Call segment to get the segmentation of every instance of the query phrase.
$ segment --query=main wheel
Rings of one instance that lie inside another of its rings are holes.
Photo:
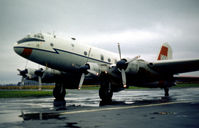
[[[108,78],[108,75],[104,74],[102,74],[101,78],[101,82],[100,86],[101,84],[99,91],[99,97],[101,98],[102,102],[111,102],[112,100],[113,93],[111,84]]]
[[[170,96],[169,95],[169,87],[166,87],[164,88],[165,96],[166,97]]]
[[[102,87],[100,87],[99,92],[99,96],[103,102],[111,102],[112,100],[113,93],[111,89]]]
[[[54,96],[56,100],[64,100],[66,92],[64,87],[63,86],[63,85],[56,83],[55,88],[53,90],[53,96]]]

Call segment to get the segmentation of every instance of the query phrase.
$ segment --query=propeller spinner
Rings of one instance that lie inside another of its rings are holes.
[[[140,56],[137,56],[132,59],[131,59],[127,61],[126,59],[122,59],[121,54],[121,50],[119,42],[118,44],[118,49],[120,61],[119,60],[116,64],[117,69],[118,68],[121,73],[123,87],[126,88],[127,87],[126,82],[126,75],[125,71],[128,66],[129,63],[134,61],[138,59]]]

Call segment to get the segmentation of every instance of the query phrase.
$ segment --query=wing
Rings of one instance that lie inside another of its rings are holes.
[[[193,76],[174,76],[174,79],[179,82],[199,82],[199,77]]]
[[[166,60],[158,61],[151,63],[149,63],[149,64],[151,68],[159,73],[175,74],[189,72],[194,71],[198,71],[199,69],[199,59],[192,59],[188,60]]]

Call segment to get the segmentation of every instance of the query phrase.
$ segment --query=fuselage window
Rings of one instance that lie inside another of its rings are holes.
[[[50,43],[50,46],[53,47],[55,45],[52,43]]]
[[[74,47],[74,44],[71,44],[72,47]]]
[[[87,52],[85,51],[84,50],[84,55],[87,56]]]
[[[102,55],[100,56],[101,60],[104,60],[104,56]]]
[[[112,59],[108,58],[108,62],[111,62],[111,60]]]
[[[72,40],[76,40],[76,38],[71,38]]]

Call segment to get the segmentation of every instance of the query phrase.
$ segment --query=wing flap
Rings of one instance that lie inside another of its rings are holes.
[[[174,79],[179,82],[199,82],[199,77],[193,76],[174,76]]]
[[[175,74],[189,72],[194,71],[198,71],[199,69],[199,59],[192,59],[188,60],[169,60],[155,61],[157,62],[150,63],[150,67],[154,70],[160,73]]]

